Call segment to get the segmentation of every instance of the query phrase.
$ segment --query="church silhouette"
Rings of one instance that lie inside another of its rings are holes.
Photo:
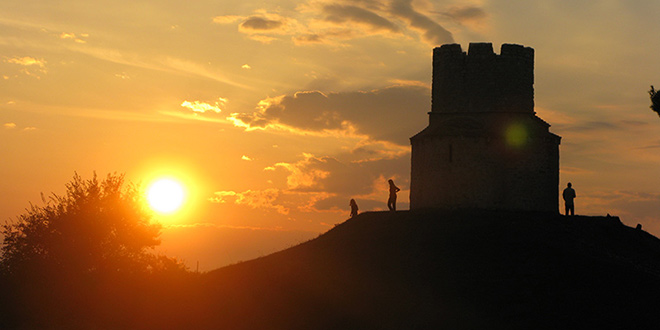
[[[549,131],[550,125],[534,114],[534,49],[520,45],[503,44],[499,55],[495,54],[491,43],[471,43],[466,54],[458,44],[446,44],[433,50],[432,104],[428,126],[410,139],[412,147],[410,210],[435,208],[446,209],[474,208],[500,210],[558,212],[559,158],[560,137]]]

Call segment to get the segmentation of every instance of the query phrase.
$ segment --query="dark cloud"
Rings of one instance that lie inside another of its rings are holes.
[[[249,114],[238,114],[234,117],[253,128],[257,127],[262,128],[270,124],[280,123],[300,129],[313,131],[332,130],[344,129],[346,124],[350,124],[356,128],[358,133],[367,135],[374,140],[387,141],[406,146],[409,142],[409,137],[424,128],[427,123],[427,113],[430,109],[430,91],[427,87],[413,86],[398,86],[366,92],[343,92],[323,94],[317,91],[300,92],[275,99],[269,100],[269,104],[257,112]]]
[[[240,25],[243,28],[247,29],[263,31],[272,30],[280,28],[284,23],[280,21],[267,19],[262,17],[253,16],[250,17]]]
[[[354,6],[349,6],[333,4],[324,6],[323,12],[326,16],[325,20],[335,23],[356,22],[365,24],[376,30],[385,30],[393,32],[398,32],[401,30],[395,24],[383,17],[373,12],[366,9]]]
[[[448,11],[443,13],[445,15],[460,22],[471,20],[485,19],[487,16],[486,12],[481,8],[473,6],[467,6],[465,7],[451,7]]]
[[[319,34],[313,33],[315,34],[308,34],[297,36],[296,35],[293,39],[296,44],[307,44],[322,43],[324,42],[323,37]]]
[[[439,45],[447,43],[453,43],[454,41],[452,34],[440,25],[428,17],[416,11],[413,7],[412,0],[393,0],[391,7],[391,13],[407,21],[411,27],[421,30],[424,37],[427,41],[435,45]]]

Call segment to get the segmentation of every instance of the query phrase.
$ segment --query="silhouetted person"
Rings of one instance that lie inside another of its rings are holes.
[[[351,211],[350,216],[351,218],[357,216],[358,214],[358,206],[355,200],[353,199],[351,199],[349,203],[350,207],[351,207]]]
[[[391,180],[388,180],[389,186],[389,198],[387,204],[390,211],[396,211],[396,206],[397,192],[401,190],[394,184],[393,180],[389,179]]]
[[[574,189],[573,190],[572,185],[570,182],[566,185],[568,186],[563,191],[563,198],[565,202],[565,215],[569,216],[569,210],[572,217],[574,214],[574,200],[576,197],[576,193]]]

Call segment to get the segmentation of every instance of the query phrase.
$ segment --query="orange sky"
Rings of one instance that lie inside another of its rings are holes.
[[[660,83],[660,47],[653,34],[660,29],[655,13],[660,12],[660,3],[649,1],[491,1],[361,0],[257,1],[81,1],[9,0],[0,2],[0,174],[0,218],[15,219],[31,202],[41,204],[40,193],[60,193],[76,171],[84,177],[113,172],[125,173],[130,182],[147,182],[160,175],[178,176],[190,189],[189,203],[184,211],[164,219],[162,250],[204,270],[265,254],[313,237],[348,218],[350,197],[356,199],[362,211],[385,209],[388,177],[400,186],[399,209],[407,209],[410,154],[408,138],[427,126],[429,108],[432,47],[456,41],[466,49],[469,42],[517,43],[536,48],[536,112],[552,126],[550,131],[561,136],[561,188],[570,180],[577,190],[576,212],[589,215],[618,214],[627,225],[643,224],[648,231],[660,235],[660,118],[649,110],[648,85]]]

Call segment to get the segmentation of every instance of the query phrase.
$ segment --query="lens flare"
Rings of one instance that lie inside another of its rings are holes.
[[[506,129],[505,136],[507,145],[518,148],[523,147],[527,142],[528,138],[528,134],[527,129],[524,125],[516,123],[511,125]]]

